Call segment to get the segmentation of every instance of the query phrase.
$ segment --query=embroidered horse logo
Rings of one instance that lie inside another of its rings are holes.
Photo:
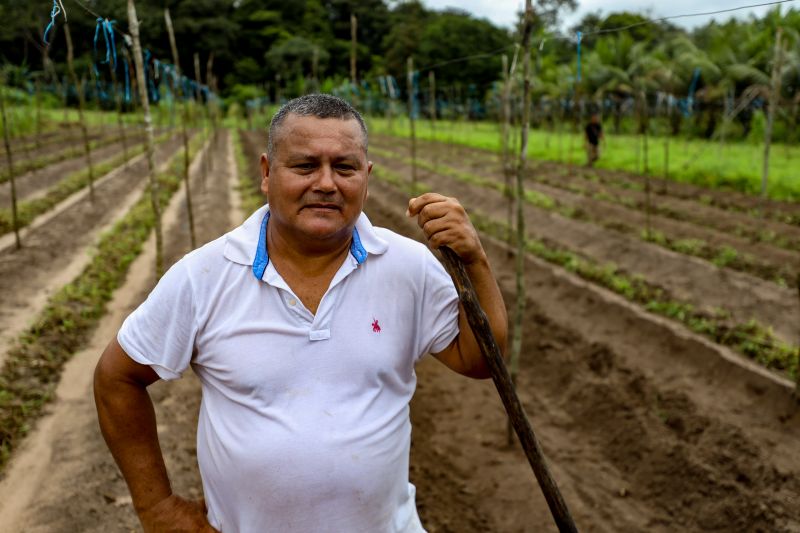
[[[377,319],[373,319],[372,326],[372,328],[373,332],[378,333],[382,332],[381,331],[381,328],[379,324]]]

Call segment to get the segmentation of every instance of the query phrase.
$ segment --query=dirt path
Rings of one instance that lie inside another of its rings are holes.
[[[652,284],[662,287],[675,297],[703,309],[721,308],[727,310],[737,322],[744,323],[754,318],[763,324],[774,328],[776,334],[787,342],[797,342],[797,318],[800,314],[796,291],[775,284],[747,274],[717,267],[711,263],[692,257],[670,251],[632,236],[590,223],[565,217],[530,205],[525,205],[526,224],[531,236],[551,242],[601,263],[613,263],[630,273],[641,275]],[[483,187],[464,183],[448,177],[428,172],[420,177],[425,184],[459,198],[465,206],[502,223],[506,219],[507,201],[500,192]],[[370,156],[379,168],[384,167],[401,176],[410,176],[410,166],[395,160],[374,155]]]
[[[85,252],[90,245],[96,241],[100,231],[120,215],[120,207],[131,205],[140,194],[146,182],[146,160],[140,158],[126,169],[122,167],[108,180],[97,187],[94,205],[87,200],[72,204],[51,218],[44,224],[33,224],[24,236],[22,249],[4,248],[0,254],[0,290],[4,295],[0,305],[0,364],[3,360],[9,344],[24,328],[28,327],[49,296],[78,273],[90,258]],[[157,147],[156,154],[157,165],[162,166],[175,154],[180,144],[179,138]]]
[[[36,430],[14,457],[6,477],[0,484],[0,529],[12,531],[49,532],[123,532],[138,530],[138,521],[132,509],[127,489],[99,433],[91,392],[91,375],[98,356],[127,314],[143,300],[156,282],[153,272],[154,256],[154,240],[151,236],[143,253],[133,264],[125,285],[118,290],[89,347],[74,357],[66,367],[51,414],[40,422]],[[201,486],[195,458],[195,433],[199,403],[199,383],[190,372],[185,378],[171,384],[159,383],[150,388],[158,415],[161,444],[175,490],[190,497],[201,497]],[[192,166],[193,199],[198,240],[201,245],[233,227],[233,218],[241,216],[230,209],[230,172],[233,161],[227,134],[222,133],[213,147],[215,164],[207,178],[203,176],[199,157]],[[189,236],[184,194],[182,188],[173,198],[164,214],[166,264],[172,264],[189,250]]]

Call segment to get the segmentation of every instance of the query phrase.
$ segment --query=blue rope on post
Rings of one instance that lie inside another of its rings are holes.
[[[129,67],[127,59],[123,59],[123,63],[125,79],[125,102],[130,104],[131,100],[130,83],[129,71]]]
[[[106,40],[107,52],[106,63],[113,59],[112,67],[114,71],[116,71],[117,65],[117,56],[113,26],[116,22],[115,20],[111,21],[107,19],[103,23]],[[109,58],[108,51],[110,47],[111,57]]]
[[[582,34],[581,30],[576,32],[577,42],[577,64],[576,80],[579,84],[581,80],[581,48]]]
[[[43,41],[45,45],[49,46],[48,37],[49,33],[55,25],[55,20],[58,15],[61,14],[61,9],[58,4],[57,0],[53,0],[53,5],[50,16],[51,19],[43,34]]]

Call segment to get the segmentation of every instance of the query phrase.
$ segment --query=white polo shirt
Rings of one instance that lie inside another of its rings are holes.
[[[374,228],[363,213],[357,221],[350,252],[321,301],[316,316],[307,310],[268,260],[266,241],[269,207],[264,205],[240,227],[184,257],[167,272],[145,302],[128,317],[117,336],[122,348],[137,362],[151,366],[162,379],[176,379],[191,364],[203,385],[197,439],[197,452],[210,524],[224,532],[424,532],[416,512],[414,487],[408,481],[410,439],[409,402],[416,387],[415,364],[425,353],[443,351],[458,334],[458,303],[455,288],[441,265],[425,246],[382,228]]]

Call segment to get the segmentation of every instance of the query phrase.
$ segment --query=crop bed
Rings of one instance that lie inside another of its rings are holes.
[[[731,246],[739,257],[749,254],[772,269],[794,259],[795,205],[778,203],[783,217],[758,226],[744,196],[713,191],[688,192],[687,185],[653,183],[651,235],[641,235],[644,187],[640,176],[534,162],[526,184],[527,243],[525,340],[518,390],[581,531],[797,531],[800,527],[800,455],[800,415],[784,383],[753,364],[751,358],[784,376],[796,370],[794,350],[800,313],[791,270],[753,271],[746,266],[680,250],[669,243],[701,238],[711,246]],[[428,357],[417,366],[418,388],[412,404],[413,436],[411,474],[423,523],[430,532],[554,531],[547,508],[520,449],[506,444],[505,417],[491,382],[465,379]],[[87,375],[102,346],[90,345],[92,352],[66,364],[65,375],[80,376],[78,392],[53,392],[52,414],[10,460],[9,478],[0,484],[0,524],[18,530],[128,531],[138,527],[125,486],[97,430]],[[433,190],[460,198],[476,222],[508,306],[514,303],[514,253],[503,240],[508,231],[504,178],[497,156],[477,149],[421,142],[418,191]],[[210,240],[230,228],[237,194],[246,213],[260,203],[258,157],[266,145],[263,133],[219,131],[213,138],[205,160],[195,162],[192,183],[199,242]],[[162,447],[177,492],[197,498],[202,492],[193,453],[200,385],[189,375],[178,382],[153,386]],[[376,224],[420,240],[419,228],[403,215],[410,195],[408,151],[404,139],[373,135],[370,156],[375,165],[366,212]],[[26,287],[25,264],[53,265],[86,248],[87,240],[76,235],[122,198],[117,192],[100,207],[84,206],[65,211],[65,222],[34,229],[19,261],[5,255],[14,278],[4,288],[7,294]],[[186,211],[178,204],[164,230],[167,265],[189,250]],[[122,316],[145,297],[155,278],[150,268],[144,276],[132,272],[128,299],[107,312]],[[17,473],[14,465],[30,455],[37,475]],[[141,162],[125,173],[132,186],[145,179]],[[176,154],[179,142],[173,139],[160,147],[161,162]],[[10,512],[1,502],[11,494],[30,494]],[[735,335],[751,336],[755,345],[744,346]],[[771,251],[762,254],[743,247],[747,243]],[[44,267],[26,291],[50,272]]]

